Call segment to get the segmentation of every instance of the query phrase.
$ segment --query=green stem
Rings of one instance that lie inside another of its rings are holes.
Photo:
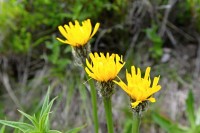
[[[103,97],[104,106],[106,117],[107,125],[108,133],[114,133],[113,125],[112,114],[111,98],[112,97],[105,97],[104,99]]]
[[[93,79],[92,81],[91,79],[89,82],[91,89],[91,95],[92,101],[93,115],[94,123],[95,133],[98,133],[99,126],[98,121],[97,104],[97,96],[96,89],[94,83]]]
[[[133,112],[133,116],[132,125],[132,133],[139,133],[140,123],[141,116],[138,114]]]

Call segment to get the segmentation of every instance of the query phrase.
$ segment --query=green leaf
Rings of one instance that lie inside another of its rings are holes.
[[[129,119],[125,122],[125,127],[123,129],[123,133],[131,133],[132,129],[132,121],[133,120]]]
[[[15,128],[14,133],[20,133],[22,132],[18,129],[16,129]]]
[[[24,112],[19,110],[20,113],[32,122],[32,125],[26,123],[20,122],[8,121],[4,120],[0,120],[0,123],[14,128],[19,130],[25,133],[49,133],[47,132],[54,133],[61,133],[61,132],[54,130],[49,130],[49,117],[50,111],[54,101],[57,98],[52,99],[49,104],[49,100],[50,88],[49,88],[46,96],[45,97],[40,114],[38,120],[35,115],[35,114],[32,116]]]
[[[200,125],[200,106],[198,110],[196,113],[196,125]]]
[[[72,129],[66,132],[67,133],[77,133],[81,131],[81,130],[87,126],[87,124],[84,125],[73,129]]]
[[[34,116],[30,116],[30,115],[25,113],[25,112],[18,110],[21,114],[30,120],[35,127],[38,127],[37,121],[35,117],[34,118],[35,114]]]
[[[196,126],[196,131],[199,133],[200,131],[200,125]]]
[[[152,46],[150,49],[150,51],[152,55],[153,58],[158,59],[162,56],[163,52],[162,45],[163,47],[163,42],[161,37],[159,36],[157,32],[158,26],[153,23],[152,27],[147,29],[145,29],[145,32],[147,36],[151,41],[153,45]]]
[[[188,94],[188,96],[186,100],[186,110],[187,116],[189,120],[191,127],[194,128],[195,126],[195,118],[194,103],[194,99],[193,94],[191,89]]]
[[[39,130],[41,131],[45,131],[45,132],[49,130],[49,114],[54,101],[57,97],[56,97],[50,101],[50,104],[49,102],[50,88],[51,87],[49,87],[46,95],[44,101],[40,114],[39,119],[39,123],[38,121],[39,126]]]
[[[4,133],[5,131],[5,125],[3,125],[0,131],[0,133]]]
[[[48,133],[62,133],[62,132],[55,130],[52,130],[48,131]]]
[[[46,95],[44,100],[42,108],[40,113],[40,117],[42,117],[42,115],[43,115],[45,111],[48,106],[49,102],[50,88],[51,87],[49,87]]]
[[[4,120],[0,120],[0,123],[4,125],[19,129],[20,130],[24,132],[26,132],[34,129],[34,127],[32,125],[21,122],[17,122]]]
[[[174,123],[168,119],[155,112],[155,113],[152,114],[153,120],[159,125],[166,131],[169,133],[186,133],[186,129],[182,127],[181,127],[178,125]]]
[[[42,129],[46,131],[47,129],[48,131],[49,124],[48,126],[49,122],[49,117],[50,111],[54,101],[57,97],[55,97],[55,98],[51,100],[51,101],[44,110],[42,115],[40,115],[39,122],[39,127],[40,125],[39,129]]]

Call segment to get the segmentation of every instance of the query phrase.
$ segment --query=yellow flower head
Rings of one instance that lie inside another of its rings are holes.
[[[72,24],[72,22],[69,22],[69,25],[59,26],[58,28],[61,33],[66,39],[67,40],[63,40],[59,38],[57,38],[60,42],[68,44],[72,46],[77,47],[84,46],[94,35],[97,31],[99,27],[100,24],[98,23],[97,22],[94,28],[93,33],[92,31],[92,27],[90,19],[88,19],[84,21],[83,21],[81,26],[77,20],[75,20],[75,25]]]
[[[127,82],[127,86],[120,78],[120,81],[119,82],[115,81],[114,82],[120,86],[131,98],[132,99],[132,103],[131,104],[132,108],[134,108],[140,103],[147,100],[151,102],[155,102],[156,101],[154,97],[152,95],[157,92],[162,88],[160,87],[162,86],[158,85],[159,77],[154,77],[153,83],[151,82],[150,75],[150,67],[147,67],[144,77],[143,79],[141,76],[141,72],[139,67],[137,70],[137,72],[134,66],[132,66],[131,69],[131,74],[126,71],[126,77],[128,84]]]
[[[109,55],[109,53],[106,54],[106,56],[102,53],[101,52],[99,57],[98,53],[93,53],[95,54],[90,53],[89,56],[91,59],[91,64],[86,58],[86,63],[87,67],[85,67],[85,70],[88,75],[94,79],[101,82],[107,82],[113,80],[117,75],[121,69],[124,65],[125,64],[122,59],[122,57],[120,58],[118,54],[115,54]]]

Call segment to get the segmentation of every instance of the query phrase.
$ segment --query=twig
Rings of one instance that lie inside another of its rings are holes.
[[[162,23],[159,33],[159,34],[162,38],[166,30],[166,26],[168,17],[171,10],[173,6],[176,2],[178,0],[169,0],[169,4],[167,4],[171,6],[171,8],[166,8],[164,17]]]
[[[15,95],[9,83],[9,80],[7,74],[3,74],[2,78],[2,82],[8,93],[11,98],[16,105],[19,109],[23,109],[22,108],[20,104],[19,101]]]
[[[200,36],[197,32],[196,35],[196,36],[198,43],[197,57],[196,58],[195,66],[194,75],[193,73],[194,78],[197,78],[199,76],[200,70]]]
[[[166,29],[166,33],[174,46],[177,47],[177,41],[176,40],[169,29]]]
[[[23,109],[22,108],[19,101],[13,91],[10,85],[8,76],[5,70],[6,67],[7,69],[7,62],[5,58],[1,59],[4,60],[2,62],[3,66],[2,64],[3,69],[2,67],[2,72],[0,72],[0,75],[2,83],[4,86],[9,95],[13,101],[19,109]]]
[[[170,22],[168,20],[167,25],[168,26],[183,36],[185,37],[183,38],[189,39],[187,40],[193,41],[196,39],[190,35],[179,28]]]

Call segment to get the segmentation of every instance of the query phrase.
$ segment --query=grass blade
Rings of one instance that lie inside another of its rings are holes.
[[[67,133],[77,133],[81,131],[81,130],[87,126],[86,123],[85,125],[72,129],[66,132]]]
[[[163,116],[162,116],[159,114],[155,112],[155,113],[152,114],[153,120],[159,125],[166,131],[169,133],[186,133],[185,129],[183,129],[176,124],[171,121]]]
[[[188,94],[188,96],[186,100],[186,111],[188,119],[192,128],[196,127],[195,126],[195,118],[194,103],[194,97],[191,89]]]

